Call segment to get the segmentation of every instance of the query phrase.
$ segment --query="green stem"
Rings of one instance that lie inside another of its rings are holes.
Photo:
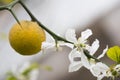
[[[58,40],[61,41],[67,42],[73,44],[72,42],[68,41],[65,39],[57,35],[45,26],[39,21],[38,21],[37,17],[36,19],[34,15],[33,17],[33,14],[31,12],[22,1],[19,1],[19,2],[27,12],[31,18],[33,20],[31,21],[36,21],[40,26],[41,27],[51,35],[54,39],[58,41]]]
[[[100,62],[100,60],[89,54],[89,51],[84,49],[84,52],[86,56],[90,59],[91,58],[96,60],[96,61]]]
[[[0,10],[7,10],[8,8],[4,6],[2,6],[1,5]]]
[[[13,9],[9,9],[9,10],[15,19],[19,25],[21,25],[18,19],[15,14],[12,10]]]

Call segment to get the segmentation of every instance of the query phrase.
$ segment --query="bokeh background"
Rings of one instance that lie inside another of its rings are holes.
[[[76,29],[77,38],[78,36],[79,38],[81,31],[82,31],[88,28],[92,29],[93,33],[93,37],[90,37],[90,42],[93,42],[97,37],[100,41],[100,47],[95,56],[99,55],[108,43],[109,47],[116,45],[120,45],[120,0],[23,0],[24,2],[37,19],[54,32],[64,37],[64,35],[67,29],[72,28]],[[70,48],[64,47],[62,51],[58,52],[51,51],[47,54],[42,55],[41,52],[38,54],[31,56],[23,56],[15,52],[10,46],[8,38],[8,34],[10,29],[15,22],[16,22],[12,15],[7,11],[0,11],[0,80],[5,80],[6,74],[6,72],[10,70],[12,66],[16,65],[21,64],[27,61],[34,62],[38,62],[39,64],[52,66],[53,70],[51,71],[40,70],[40,73],[38,77],[38,80],[96,80],[89,71],[84,68],[83,68],[76,72],[70,73],[68,71],[69,62],[68,55],[71,50]],[[17,4],[13,9],[19,20],[30,20],[29,16],[26,12],[21,6],[22,5]],[[105,57],[101,59],[110,65],[114,62],[110,61],[107,57]],[[50,37],[47,33],[47,41],[51,41]],[[1,6],[4,3],[0,3]],[[106,80],[108,79],[103,79]]]

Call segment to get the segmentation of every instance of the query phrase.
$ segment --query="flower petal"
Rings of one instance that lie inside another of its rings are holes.
[[[82,65],[81,61],[77,61],[79,62],[74,62],[69,65],[69,72],[73,72],[79,70],[82,66]]]
[[[99,55],[97,59],[99,59],[103,57],[104,57],[104,56],[108,49],[108,46],[106,46],[106,47],[103,51],[101,55]]]
[[[95,76],[98,77],[102,76],[106,76],[106,72],[109,68],[109,67],[101,62],[100,62],[96,63],[96,64],[91,66],[90,69],[91,73]]]
[[[70,43],[65,43],[66,46],[72,49],[74,48],[74,45]]]
[[[84,67],[86,67],[88,70],[90,66],[89,60],[88,59],[84,53],[81,53],[81,61]]]
[[[92,45],[89,50],[90,54],[93,55],[94,55],[97,50],[98,50],[99,46],[99,40],[97,38],[92,44]]]
[[[84,40],[88,39],[92,34],[92,31],[89,29],[86,30],[82,32],[81,33],[81,39]]]
[[[77,50],[77,48],[73,49],[69,54],[69,56],[68,56],[71,63],[74,62],[74,58],[77,57],[81,57],[81,55]]]
[[[51,42],[43,42],[42,45],[42,52],[45,53],[50,53],[51,50],[51,52],[54,51],[52,52],[57,51],[62,51],[62,46],[66,46],[66,45],[72,48],[73,48],[73,47],[72,43],[71,45],[67,45],[69,44],[64,42],[65,41],[57,41],[57,45],[55,42],[55,41]]]
[[[54,47],[55,45],[55,43],[45,42],[44,43],[43,41],[42,46],[43,51],[44,49],[48,49]]]
[[[75,31],[74,29],[68,29],[65,35],[66,39],[69,41],[74,42],[72,43],[77,42]]]

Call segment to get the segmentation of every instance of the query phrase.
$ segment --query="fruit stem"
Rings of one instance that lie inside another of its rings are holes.
[[[9,10],[17,22],[21,27],[22,27],[18,19],[12,9],[9,9]]]

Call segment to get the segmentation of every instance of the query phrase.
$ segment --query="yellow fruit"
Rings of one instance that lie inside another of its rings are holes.
[[[20,21],[21,27],[18,23],[14,24],[9,33],[9,38],[10,44],[14,50],[23,55],[30,55],[38,53],[41,49],[42,42],[45,41],[46,38],[44,30],[35,22],[29,21]]]

